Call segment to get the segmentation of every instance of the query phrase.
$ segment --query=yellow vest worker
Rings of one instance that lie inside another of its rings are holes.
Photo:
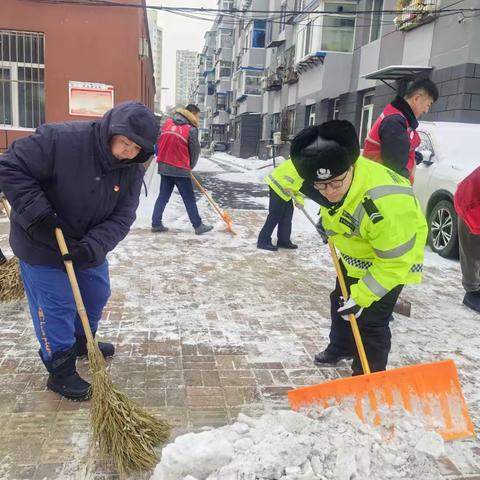
[[[297,245],[291,242],[290,238],[291,234],[293,211],[293,206],[292,197],[294,197],[296,205],[302,208],[304,203],[304,197],[300,190],[302,188],[303,180],[299,175],[291,160],[286,160],[272,171],[265,179],[269,187],[269,213],[265,223],[259,234],[257,245],[258,248],[271,251],[275,251],[279,248],[296,249]],[[277,230],[278,241],[276,246],[273,246],[271,236],[276,226]]]
[[[387,364],[391,335],[389,326],[394,306],[405,283],[420,283],[423,264],[423,256],[427,233],[427,225],[419,205],[407,180],[384,166],[364,158],[359,157],[358,140],[353,126],[347,121],[330,121],[319,126],[309,127],[298,134],[292,142],[291,153],[294,165],[306,184],[312,185],[324,197],[321,207],[321,214],[324,231],[340,252],[342,268],[350,296],[342,302],[338,281],[331,295],[332,319],[329,344],[326,350],[315,356],[315,364],[334,364],[344,358],[354,358],[352,366],[354,374],[363,374],[348,320],[348,314],[353,313],[357,318],[371,372],[384,370]]]

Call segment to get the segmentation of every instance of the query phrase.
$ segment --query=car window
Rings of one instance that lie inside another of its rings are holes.
[[[421,152],[423,150],[427,150],[431,151],[434,156],[435,153],[433,147],[433,145],[431,139],[427,133],[420,131],[418,131],[420,138],[421,142],[417,150]]]

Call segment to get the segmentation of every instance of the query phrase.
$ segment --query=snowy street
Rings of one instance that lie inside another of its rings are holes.
[[[165,211],[164,224],[171,229],[166,233],[150,233],[151,215],[161,180],[153,163],[145,175],[148,197],[143,189],[134,229],[109,257],[112,295],[100,325],[99,336],[116,344],[117,354],[108,362],[111,379],[134,400],[175,425],[174,436],[197,431],[202,427],[220,427],[235,422],[239,413],[257,418],[266,413],[288,408],[286,393],[291,387],[310,385],[351,375],[346,361],[335,367],[317,368],[311,358],[328,345],[330,294],[336,277],[326,248],[301,212],[295,210],[292,238],[299,250],[262,251],[256,248],[256,238],[267,214],[268,192],[263,179],[272,166],[270,161],[237,159],[218,152],[211,159],[201,158],[194,174],[232,218],[237,236],[232,235],[198,191],[198,208],[204,221],[215,226],[214,231],[198,237],[194,234],[181,199],[176,190]],[[114,479],[111,466],[89,465],[87,448],[89,421],[88,403],[71,403],[45,388],[46,378],[26,301],[0,304],[0,432],[0,479]],[[470,413],[477,430],[480,425],[480,353],[479,316],[462,305],[463,293],[459,263],[439,257],[427,248],[423,284],[405,287],[402,297],[412,302],[412,317],[397,315],[392,323],[392,351],[388,362],[391,368],[451,358],[455,361]],[[480,441],[473,439],[446,446],[445,453],[435,460],[435,473],[422,472],[422,478],[480,479]],[[8,220],[0,217],[0,245],[9,258]],[[78,370],[88,379],[87,362],[83,359]],[[319,208],[307,200],[306,209],[314,216]]]

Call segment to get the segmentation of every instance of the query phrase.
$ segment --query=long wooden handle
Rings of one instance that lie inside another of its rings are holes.
[[[11,208],[9,204],[7,199],[4,197],[2,197],[1,200],[4,208],[6,212],[8,218],[10,219],[11,213]]]
[[[362,367],[364,374],[369,374],[371,373],[358,326],[358,324],[354,314],[350,314],[349,319],[357,348],[359,355]],[[331,256],[335,267],[341,290],[343,296],[346,301],[349,295],[345,282],[344,276],[342,271],[340,265],[335,248],[331,241],[328,239],[328,243],[330,250]]]
[[[225,219],[223,214],[219,208],[213,200],[200,183],[193,174],[194,173],[191,173],[191,177],[197,186],[204,195],[223,221],[228,224]]]
[[[93,337],[89,323],[88,317],[86,311],[82,298],[76,277],[71,259],[64,262],[73,293],[78,313],[82,323],[88,343],[93,341]],[[62,230],[59,228],[55,228],[55,235],[62,255],[65,255],[69,253]]]

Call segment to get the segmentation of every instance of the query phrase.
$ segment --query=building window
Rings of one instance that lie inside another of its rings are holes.
[[[283,2],[280,9],[280,32],[284,31],[285,29],[286,24],[287,20],[286,18],[287,16],[286,11],[287,13],[287,2]]]
[[[372,12],[368,17],[370,26],[369,35],[369,43],[377,40],[380,36],[382,17],[382,12],[383,8],[384,0],[368,0],[366,10]]]
[[[366,137],[371,129],[372,125],[373,115],[373,109],[374,105],[373,102],[374,94],[369,92],[363,96],[362,107],[361,121],[360,128],[360,145],[363,145]]]
[[[239,82],[241,94],[248,95],[262,95],[261,80],[263,74],[263,70],[241,70]]]
[[[312,50],[312,28],[313,22],[311,21],[306,25],[305,34],[305,42],[304,55],[308,55]]]
[[[335,120],[339,119],[340,102],[340,98],[336,98],[333,102],[333,112],[332,119]]]
[[[254,20],[253,23],[252,48],[265,48],[266,26],[266,20]]]
[[[224,111],[226,110],[226,105],[227,101],[226,97],[226,93],[217,93],[217,110],[221,110]]]
[[[45,121],[45,107],[44,60],[44,34],[37,33],[0,30],[0,125],[28,128],[35,128]]]
[[[281,125],[281,120],[280,113],[276,113],[271,116],[271,125],[272,133],[280,131]]]
[[[295,0],[294,7],[294,11],[298,11],[299,12],[303,11],[304,5],[304,0]]]
[[[288,135],[290,136],[294,136],[295,132],[296,113],[296,109],[294,108],[288,110],[287,118],[288,126]]]
[[[266,32],[266,45],[268,45],[272,42],[273,36],[273,25],[272,21],[268,21],[267,23]]]
[[[230,77],[232,73],[232,62],[228,61],[222,61],[224,60],[220,61],[220,77]]]
[[[323,19],[321,46],[322,51],[353,52],[353,44],[354,40],[356,5],[347,3],[324,3],[324,10],[331,13],[326,14]],[[351,13],[351,15],[347,15],[344,13]],[[338,15],[339,11],[343,14]]]
[[[306,107],[306,126],[310,126],[315,125],[316,109],[315,103]]]

